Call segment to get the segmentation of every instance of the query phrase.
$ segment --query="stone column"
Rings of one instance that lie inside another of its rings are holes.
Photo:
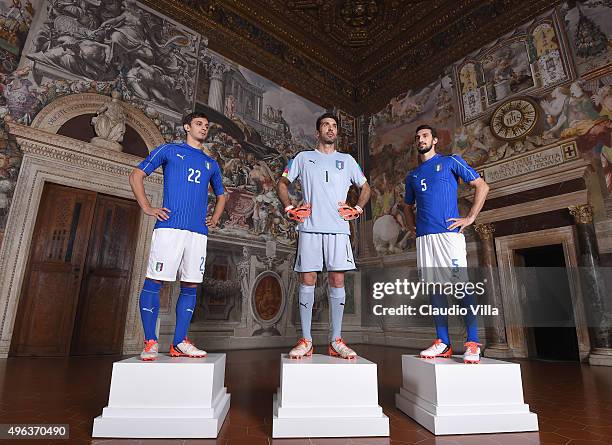
[[[373,242],[373,224],[372,205],[370,200],[364,208],[364,213],[357,221],[359,236],[358,256],[362,258],[378,256]],[[369,156],[368,152],[369,142],[369,128],[371,117],[368,115],[363,115],[357,121],[357,126],[356,130],[357,134],[358,150],[360,157],[359,162],[365,173],[369,173]]]
[[[210,83],[208,101],[208,105],[215,110],[223,114],[223,74],[229,69],[226,65],[217,59],[211,58],[208,64],[208,72],[210,76]]]
[[[485,351],[485,356],[489,357],[502,358],[512,357],[512,354],[507,343],[503,305],[500,289],[500,281],[497,269],[497,263],[494,242],[494,225],[490,223],[483,224],[475,224],[474,228],[478,235],[480,240],[480,248],[479,250],[481,274],[483,280],[485,280],[485,299],[481,302],[499,310],[499,315],[494,317],[489,317],[488,322],[485,328],[487,343]]]
[[[580,282],[582,293],[584,299],[591,344],[591,352],[589,356],[589,363],[593,365],[601,365],[612,366],[612,326],[610,312],[612,308],[610,297],[606,292],[603,275],[599,265],[599,254],[593,220],[593,209],[591,205],[569,206],[570,214],[574,217],[577,236],[578,261]]]

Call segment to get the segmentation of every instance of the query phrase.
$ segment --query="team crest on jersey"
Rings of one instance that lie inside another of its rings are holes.
[[[207,160],[206,165],[206,169],[209,170],[210,170],[210,164]]]
[[[155,270],[158,272],[161,272],[163,269],[163,263],[161,262],[157,262],[155,266]]]
[[[441,170],[441,164],[437,164],[435,168],[435,170],[436,172],[440,172]]]
[[[336,160],[336,167],[338,170],[342,170],[344,167],[344,161],[338,160]]]

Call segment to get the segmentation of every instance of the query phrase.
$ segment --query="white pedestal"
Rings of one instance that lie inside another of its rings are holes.
[[[299,360],[290,360],[285,353],[281,358],[281,384],[273,401],[273,438],[308,437],[348,437],[371,436],[389,436],[389,420],[378,403],[377,365],[361,357],[351,361],[318,354]]]
[[[113,363],[112,376],[108,406],[103,409],[102,415],[94,419],[92,437],[141,438],[216,438],[228,412],[231,399],[224,386],[225,364],[226,354],[210,354],[205,358],[199,359],[186,357],[174,358],[162,355],[155,361],[145,362],[136,357]]]
[[[402,366],[403,380],[402,387],[396,397],[396,406],[402,411],[436,435],[538,431],[538,422],[536,414],[529,412],[529,406],[524,403],[521,376],[520,365],[487,358],[482,358],[480,364],[465,365],[459,355],[448,359],[423,359],[408,355],[402,355]]]

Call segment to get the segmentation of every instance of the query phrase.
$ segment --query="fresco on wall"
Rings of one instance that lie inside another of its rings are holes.
[[[356,118],[341,110],[337,110],[336,113],[339,119],[338,150],[352,155],[356,159],[358,159],[358,146],[357,123]]]
[[[555,32],[554,25],[552,20],[538,24],[530,33],[530,43],[531,53],[535,60],[532,66],[535,74],[536,84],[542,87],[547,87],[564,80],[568,78],[562,60],[562,53],[558,38]]]
[[[526,39],[521,39],[516,41],[510,42],[491,52],[482,59],[482,64],[483,72],[487,94],[488,104],[491,105],[502,100],[508,96],[521,92],[535,85],[529,62],[528,53],[528,49]]]
[[[13,196],[22,158],[20,150],[15,141],[8,138],[6,126],[4,122],[0,122],[0,244],[4,234],[10,205]]]
[[[510,36],[474,53],[456,64],[454,68],[458,102],[464,124],[485,114],[506,99],[521,94],[536,94],[541,91],[545,91],[572,78],[568,65],[568,56],[559,34],[557,24],[558,20],[555,13],[551,13],[530,24],[517,29]]]
[[[258,317],[262,320],[267,322],[277,317],[282,308],[282,293],[281,284],[276,276],[272,275],[267,275],[259,281],[254,291],[254,309]]]
[[[601,167],[608,191],[612,191],[612,154],[609,148],[612,146],[610,113],[612,102],[611,93],[612,75],[590,80],[579,80],[556,87],[549,93],[538,99],[539,108],[543,116],[541,131],[515,141],[505,141],[495,138],[486,119],[479,119],[455,128],[453,132],[452,152],[461,155],[472,167],[478,167],[488,163],[510,159],[516,156],[543,146],[556,143],[561,140],[575,138],[582,158],[592,160]]]
[[[604,77],[587,81],[577,81],[568,86],[558,87],[547,96],[541,100],[541,106],[546,112],[547,129],[542,133],[543,142],[548,143],[561,139],[575,138],[579,150],[583,158],[592,160],[601,167],[607,190],[612,193],[612,74]]]
[[[374,245],[378,253],[398,253],[414,245],[414,241],[407,236],[401,208],[404,192],[404,179],[408,171],[417,166],[418,159],[416,150],[413,145],[415,128],[422,123],[428,123],[437,129],[439,141],[438,150],[442,153],[449,153],[452,147],[452,132],[455,126],[455,109],[452,98],[451,76],[447,76],[418,91],[412,92],[393,98],[383,110],[372,116],[369,129],[370,151],[370,184],[372,188],[371,207],[372,205]]]
[[[38,8],[38,1],[24,0],[0,0],[0,74],[5,74],[13,72],[17,67],[35,12]],[[4,80],[0,77],[0,84],[4,84]]]
[[[286,244],[293,244],[296,238],[295,225],[284,217],[282,206],[276,194],[275,187],[288,161],[301,151],[313,148],[316,143],[315,134],[315,121],[325,110],[247,69],[211,52],[201,65],[199,77],[197,110],[205,111],[212,123],[206,145],[209,152],[221,165],[228,199],[220,224],[219,234],[262,240],[273,239]],[[302,201],[298,180],[290,189],[290,196],[294,205]]]
[[[180,115],[192,108],[200,45],[200,36],[185,28],[174,23],[143,7],[133,0],[114,0],[101,2],[90,0],[75,2],[52,0],[47,5],[46,19],[38,29],[33,29],[34,35],[27,57],[32,61],[32,71],[37,84],[49,79],[87,79],[92,81],[115,82],[122,85],[123,97],[125,101],[145,104],[171,116]]]
[[[418,91],[411,91],[392,99],[384,109],[372,116],[369,127],[372,203],[374,217],[373,234],[374,245],[378,254],[398,253],[414,248],[414,241],[407,236],[400,211],[403,201],[403,181],[407,172],[418,163],[417,153],[411,146],[416,126],[427,122],[438,129],[441,152],[459,154],[472,166],[476,168],[498,161],[511,159],[533,150],[565,140],[574,139],[582,157],[590,161],[601,175],[608,192],[612,192],[612,75],[608,69],[595,78],[572,80],[572,73],[568,66],[569,53],[565,49],[556,27],[555,16],[549,14],[517,30],[524,38],[520,41],[515,34],[490,46],[459,62],[454,66],[455,92],[448,77]],[[492,135],[488,113],[513,96],[527,94],[535,99],[542,117],[536,131],[518,140],[504,141]],[[580,3],[582,12],[587,4],[591,9],[597,5],[600,16],[609,16],[612,8],[599,1]],[[584,61],[590,66],[601,66],[601,53],[593,52]],[[449,99],[455,93],[465,124],[455,120],[454,102]],[[426,107],[435,99],[438,103],[436,112]],[[506,78],[511,80],[506,87],[495,86]],[[495,91],[491,98],[490,87]],[[489,108],[492,98],[495,103]]]
[[[184,135],[178,121],[182,108],[198,100],[196,108],[205,111],[211,118],[212,125],[206,145],[208,150],[220,163],[229,197],[219,233],[262,240],[275,239],[287,244],[294,244],[296,237],[294,226],[284,216],[275,191],[275,185],[289,159],[300,151],[313,148],[315,144],[315,120],[325,110],[270,81],[215,54],[201,51],[199,61],[200,81],[198,85],[193,84],[196,74],[181,77],[181,86],[170,82],[173,91],[148,88],[146,78],[137,73],[133,85],[128,78],[132,69],[145,69],[137,60],[153,58],[156,81],[172,75],[192,63],[200,37],[181,29],[129,1],[125,2],[105,2],[104,7],[95,8],[89,3],[50,2],[48,6],[49,19],[40,30],[31,30],[36,39],[32,44],[36,51],[28,56],[30,63],[6,76],[3,101],[0,105],[0,118],[29,125],[35,116],[45,105],[62,96],[86,92],[110,95],[113,90],[120,91],[123,100],[142,110],[156,125],[167,141],[183,139]],[[86,78],[102,61],[114,76],[104,74],[104,80]],[[294,203],[302,201],[298,182],[290,191]],[[76,45],[94,52],[75,54]],[[99,29],[106,40],[95,41]],[[97,59],[98,51],[104,51],[105,59]],[[72,34],[63,34],[68,28]]]
[[[459,82],[461,97],[461,101],[466,120],[468,120],[481,114],[484,110],[484,87],[482,81],[483,77],[480,64],[473,62],[467,62],[459,69]]]
[[[565,3],[562,10],[564,17],[566,29],[573,50],[575,63],[577,67],[579,75],[583,76],[612,64],[612,4],[605,0],[588,0],[580,2],[576,2],[576,6],[569,10]]]

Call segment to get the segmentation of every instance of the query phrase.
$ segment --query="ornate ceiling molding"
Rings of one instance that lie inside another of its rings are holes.
[[[209,47],[215,51],[299,94],[325,107],[339,107],[354,115],[379,111],[395,95],[423,86],[436,79],[451,64],[558,4],[560,0],[372,0],[143,0],[143,2],[209,38]]]
[[[521,25],[551,9],[561,1],[536,0],[531,2],[520,0],[490,0],[481,3],[467,15],[459,17],[429,37],[416,41],[415,45],[375,73],[369,73],[366,79],[360,82],[357,87],[358,107],[363,112],[376,112],[383,108],[390,98],[411,89],[419,89],[442,75],[454,62],[503,36]]]
[[[348,110],[354,108],[355,100],[355,89],[351,81],[343,78],[291,46],[280,38],[267,32],[258,24],[251,22],[216,0],[143,0],[142,3],[159,11],[209,38],[209,48],[291,90],[327,108],[337,106]]]

